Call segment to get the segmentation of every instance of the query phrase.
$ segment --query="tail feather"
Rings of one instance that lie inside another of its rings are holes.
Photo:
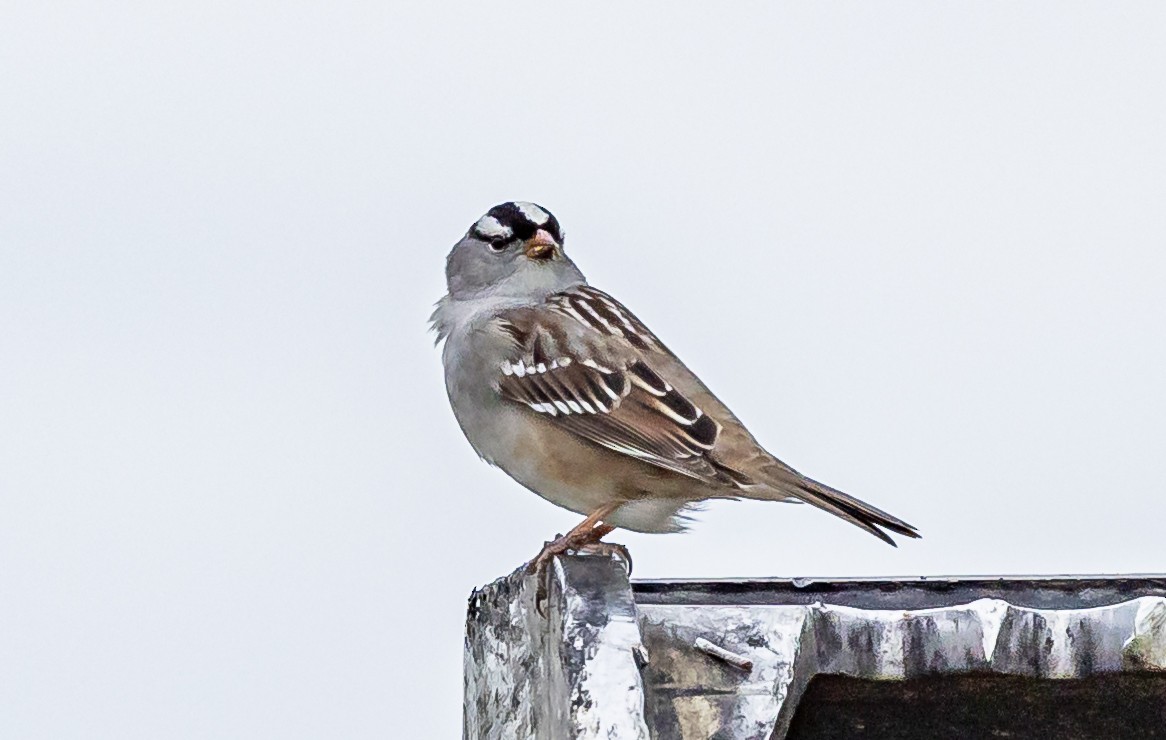
[[[783,466],[775,470],[770,468],[771,485],[783,494],[793,496],[848,521],[893,546],[898,546],[885,530],[910,538],[917,538],[921,536],[913,526],[892,515],[843,492],[804,476],[789,468]]]

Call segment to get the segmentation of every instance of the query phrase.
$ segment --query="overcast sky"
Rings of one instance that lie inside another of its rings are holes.
[[[612,535],[632,548],[639,577],[839,576],[1163,571],[1166,503],[1166,6],[1160,3],[677,3],[538,5],[399,3],[199,3],[5,3],[0,14],[0,736],[7,738],[450,738],[460,733],[462,623],[469,590],[510,571],[579,518],[543,501],[477,460],[450,415],[426,318],[444,289],[443,256],[480,213],[501,200],[531,199],[554,211],[568,233],[567,248],[592,282],[624,300],[788,463],[913,522],[925,536],[895,549],[813,508],[748,502],[710,505],[688,535]]]

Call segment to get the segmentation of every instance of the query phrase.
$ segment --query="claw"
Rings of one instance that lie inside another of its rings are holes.
[[[618,543],[597,542],[586,545],[578,549],[577,552],[592,555],[605,555],[609,557],[613,556],[622,561],[625,566],[627,574],[630,577],[633,567],[633,560],[627,547]]]
[[[539,570],[536,576],[538,583],[535,595],[535,609],[539,616],[545,618],[548,616],[545,608],[548,600],[549,590],[549,563],[543,565]]]
[[[626,566],[626,574],[630,579],[633,569],[633,560],[627,547],[621,544],[616,544],[615,547],[618,548],[618,554],[624,562]]]
[[[567,536],[557,535],[555,539],[544,543],[544,547],[536,558],[531,561],[527,567],[527,574],[535,576],[538,582],[535,598],[535,607],[538,614],[543,617],[547,616],[545,609],[549,591],[550,568],[551,562],[555,556],[566,553],[574,548],[577,538],[568,533]]]

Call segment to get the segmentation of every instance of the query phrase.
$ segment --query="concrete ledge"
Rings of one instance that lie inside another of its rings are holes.
[[[521,569],[473,593],[469,601],[465,647],[464,737],[485,740],[600,738],[646,740],[650,737],[644,714],[644,689],[637,659],[641,644],[635,606],[624,565],[608,557],[564,557],[554,560],[545,618],[535,610],[536,580]]]
[[[1166,678],[1166,580],[1160,576],[852,580],[658,581],[629,584],[621,563],[607,558],[571,556],[555,561],[547,618],[534,613],[532,580],[519,571],[473,593],[467,622],[465,738],[710,738],[863,737],[859,728],[883,721],[883,736],[931,737],[887,730],[883,711],[904,694],[885,693],[885,700],[871,703],[877,687],[911,687],[912,695],[960,699],[969,709],[978,686],[981,709],[957,714],[972,722],[955,736],[982,736],[993,731],[1026,737],[1020,724],[1012,730],[999,724],[1010,717],[1031,720],[1037,714],[990,713],[990,694],[1006,684],[1013,697],[1021,686],[1052,696],[1045,683],[1120,676],[1130,695],[1155,696],[1149,682]],[[1105,703],[1095,704],[1085,721],[1106,729],[1106,737],[1124,737],[1105,724]],[[944,695],[939,684],[964,678],[1004,680],[963,683]],[[1131,737],[1156,737],[1153,730],[1128,723]],[[1056,720],[1072,728],[1073,707],[1061,707]],[[830,722],[817,722],[812,707],[829,705]],[[1097,696],[1118,684],[1094,682]],[[1065,692],[1090,690],[1061,682]],[[924,731],[926,722],[906,725]]]

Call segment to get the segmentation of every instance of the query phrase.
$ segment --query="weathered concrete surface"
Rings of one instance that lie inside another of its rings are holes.
[[[648,582],[630,588],[621,563],[599,557],[565,557],[556,561],[547,618],[534,613],[534,582],[518,572],[473,594],[466,640],[466,738],[762,739],[848,737],[967,737],[1026,735],[1023,727],[1039,727],[1040,706],[1057,706],[1061,695],[1127,696],[1132,703],[1108,713],[1105,701],[1081,702],[1046,713],[1068,737],[1087,737],[1091,727],[1115,738],[1113,726],[1127,727],[1130,737],[1158,737],[1134,723],[1160,715],[1166,727],[1166,695],[1154,704],[1166,682],[1166,582],[1159,577],[1024,579],[908,579],[884,581]],[[898,716],[879,709],[915,701],[922,706],[963,701],[959,708],[894,730],[889,723]],[[1031,698],[1009,711],[989,693],[1007,685],[1011,699]],[[829,721],[810,712],[812,707],[829,707]],[[1094,708],[1076,721],[1072,712],[1088,705]],[[882,734],[865,734],[878,725]]]
[[[565,740],[569,738],[649,740],[643,705],[644,690],[635,655],[641,644],[633,600],[624,565],[614,559],[595,557],[557,558],[552,567],[545,618],[535,610],[536,580],[520,570],[475,592],[470,597],[465,645],[464,737],[468,740]]]
[[[1064,610],[1020,608],[999,599],[981,599],[968,604],[919,610],[876,610],[824,604],[785,606],[641,606],[641,629],[651,661],[645,672],[648,715],[655,738],[784,738],[798,704],[810,681],[819,675],[845,676],[876,681],[898,681],[938,676],[969,675],[1015,676],[1036,679],[1071,679],[1127,672],[1166,672],[1161,652],[1166,632],[1151,616],[1166,609],[1166,597],[1143,597],[1109,606]],[[700,637],[751,660],[753,667],[748,674],[691,648]]]

